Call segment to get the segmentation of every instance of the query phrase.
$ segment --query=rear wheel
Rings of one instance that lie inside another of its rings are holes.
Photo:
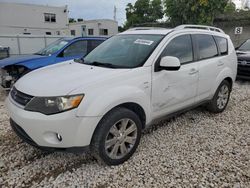
[[[117,108],[107,113],[104,117],[99,124],[93,136],[91,144],[91,153],[100,161],[108,165],[118,165],[126,161],[132,156],[136,149],[139,144],[141,136],[142,126],[141,122],[139,118],[134,112],[129,110],[125,108]]]
[[[220,85],[217,90],[213,98],[209,104],[208,106],[208,110],[215,113],[219,113],[224,111],[227,106],[227,105],[229,101],[231,90],[231,86],[228,81],[224,80]]]

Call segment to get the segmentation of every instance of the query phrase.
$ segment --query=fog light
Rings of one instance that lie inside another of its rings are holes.
[[[61,143],[62,139],[62,136],[60,134],[56,133],[57,140],[58,139]]]

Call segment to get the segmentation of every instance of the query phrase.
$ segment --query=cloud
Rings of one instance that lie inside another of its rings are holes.
[[[117,20],[119,23],[119,25],[121,25],[125,22],[126,18],[125,11],[126,5],[129,3],[133,3],[137,0],[52,0],[45,0],[41,1],[37,0],[0,0],[0,2],[8,2],[23,3],[38,4],[56,6],[61,6],[68,5],[69,9],[69,17],[77,18],[90,19],[102,19],[106,18],[109,19],[113,19],[114,12],[114,6],[118,7],[117,8]]]

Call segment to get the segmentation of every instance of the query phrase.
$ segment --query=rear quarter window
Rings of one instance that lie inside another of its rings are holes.
[[[227,55],[228,53],[228,40],[227,39],[223,37],[216,36],[214,37],[216,41],[220,51],[221,56],[222,55]]]

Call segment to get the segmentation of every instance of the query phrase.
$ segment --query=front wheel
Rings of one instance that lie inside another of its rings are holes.
[[[142,125],[140,120],[138,116],[132,111],[125,108],[116,108],[107,113],[98,125],[96,130],[93,136],[91,144],[91,151],[92,155],[100,161],[108,165],[118,165],[126,161],[132,156],[136,149],[139,144],[141,136],[142,129]]]
[[[208,105],[208,110],[214,113],[219,113],[224,111],[227,106],[227,105],[229,101],[231,90],[231,86],[228,81],[224,80],[220,85],[217,90],[213,98],[209,104]]]

